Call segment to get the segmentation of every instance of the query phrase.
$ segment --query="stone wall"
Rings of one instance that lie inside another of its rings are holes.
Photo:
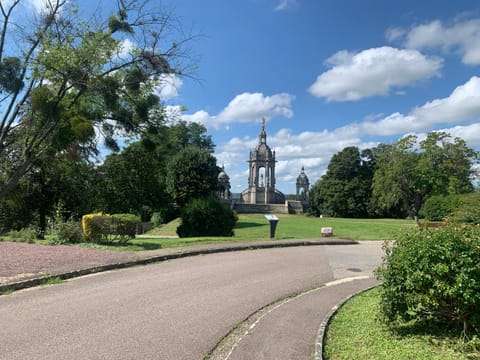
[[[240,201],[230,200],[226,200],[222,199],[222,202],[227,205],[238,213],[265,213],[296,214],[300,214],[304,212],[304,206],[302,202],[298,201],[293,201],[289,200],[282,204],[252,204],[244,203]]]

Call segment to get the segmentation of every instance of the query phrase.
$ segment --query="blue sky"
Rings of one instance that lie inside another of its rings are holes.
[[[472,0],[393,1],[379,0],[272,0],[212,1],[176,0],[175,11],[185,24],[190,24],[205,36],[196,42],[194,50],[200,55],[197,76],[200,82],[184,79],[178,89],[178,96],[169,100],[169,104],[181,104],[187,107],[184,118],[204,123],[217,146],[215,155],[231,177],[232,191],[239,192],[247,187],[249,149],[255,147],[262,117],[267,118],[267,142],[277,153],[277,188],[286,193],[295,193],[295,181],[303,164],[312,184],[323,175],[332,155],[347,146],[372,147],[381,142],[391,143],[408,133],[422,135],[433,130],[445,130],[468,141],[470,146],[480,149],[480,73],[480,3]]]
[[[420,138],[431,130],[444,130],[463,138],[474,148],[480,149],[480,3],[476,0],[401,0],[175,0],[162,2],[172,9],[185,28],[202,35],[191,45],[193,54],[197,56],[195,78],[176,78],[163,89],[165,103],[174,110],[179,104],[187,109],[181,116],[186,120],[204,123],[216,145],[215,156],[231,178],[232,192],[240,192],[247,187],[249,150],[256,145],[262,117],[266,117],[267,142],[277,153],[277,188],[287,194],[295,192],[295,180],[303,165],[312,185],[324,174],[331,156],[347,146],[372,147],[380,143],[392,143],[406,134],[418,134]]]

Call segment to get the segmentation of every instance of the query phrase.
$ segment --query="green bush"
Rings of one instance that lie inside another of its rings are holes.
[[[449,196],[436,195],[428,198],[423,205],[420,211],[420,216],[430,221],[441,221],[450,216],[459,205],[460,203],[460,195],[447,195]]]
[[[109,221],[110,215],[106,215],[102,213],[97,213],[93,214],[87,214],[82,217],[82,228],[83,232],[87,238],[90,242],[97,243],[108,240],[108,235],[110,231],[110,225]]]
[[[390,321],[434,321],[440,323],[459,326],[465,334],[468,330],[480,331],[480,226],[456,226],[450,224],[437,228],[413,228],[399,235],[395,242],[388,242],[384,244],[385,255],[382,266],[377,270],[377,277],[383,281],[381,307],[385,318]]]
[[[457,207],[452,213],[449,220],[453,222],[467,224],[480,224],[480,192],[462,195],[460,199],[459,204]]]
[[[134,238],[136,234],[137,226],[141,221],[139,217],[135,215],[131,214],[114,214],[109,217],[110,218],[106,221],[110,223],[109,235],[114,235],[112,236],[120,241],[118,242],[124,243],[128,241],[129,239]]]
[[[77,222],[73,220],[64,220],[57,216],[49,231],[50,238],[52,242],[56,244],[75,243],[79,243],[85,240],[82,232],[81,225]]]
[[[16,242],[20,242],[33,243],[38,239],[39,235],[39,229],[34,226],[28,226],[28,227],[18,230],[12,230],[7,233],[7,236],[9,240]]]
[[[233,236],[233,229],[238,218],[233,210],[221,203],[216,199],[212,197],[194,199],[188,203],[185,207],[180,210],[182,223],[177,229],[177,234],[181,237],[210,236]]]
[[[90,241],[95,243],[102,242],[107,242],[116,240],[123,244],[135,236],[138,223],[140,223],[140,219],[138,216],[131,214],[120,214],[106,215],[102,213],[96,214],[87,214],[82,217],[82,227],[85,235]]]
[[[154,228],[159,226],[160,225],[164,223],[164,220],[160,212],[154,212],[151,217],[151,221]]]

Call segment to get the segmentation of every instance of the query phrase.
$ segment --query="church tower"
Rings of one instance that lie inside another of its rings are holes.
[[[275,189],[275,166],[276,162],[274,150],[273,152],[267,144],[267,135],[265,129],[265,120],[263,117],[261,130],[256,148],[250,151],[249,170],[248,189],[242,192],[242,202],[252,204],[277,204],[285,202],[285,196],[280,192]]]

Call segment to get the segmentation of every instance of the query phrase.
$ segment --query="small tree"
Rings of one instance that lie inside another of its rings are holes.
[[[83,18],[74,1],[60,0],[50,0],[37,2],[44,5],[43,10],[37,13],[24,10],[31,1],[23,0],[0,1],[0,104],[2,111],[0,118],[0,200],[4,200],[23,176],[37,166],[38,160],[64,151],[86,159],[90,156],[97,154],[96,133],[103,133],[107,147],[118,150],[115,137],[118,133],[136,136],[147,127],[156,125],[156,119],[153,115],[163,109],[155,88],[170,77],[190,72],[192,68],[185,46],[194,37],[184,33],[179,22],[169,13],[157,7],[152,0],[119,0],[111,1],[118,11],[103,20],[101,11],[93,12],[90,18]]]

